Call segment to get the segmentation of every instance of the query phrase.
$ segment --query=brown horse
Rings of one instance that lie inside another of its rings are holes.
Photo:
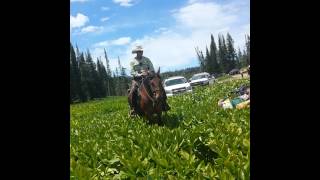
[[[149,122],[153,121],[153,115],[157,113],[157,119],[158,123],[161,123],[162,108],[162,104],[164,100],[163,97],[164,89],[162,85],[160,74],[160,68],[159,68],[157,73],[153,72],[148,72],[148,74],[142,78],[141,83],[138,89],[138,94],[137,107],[135,107],[135,109],[138,115],[143,116],[149,120]],[[129,100],[130,102],[130,98],[129,96]]]

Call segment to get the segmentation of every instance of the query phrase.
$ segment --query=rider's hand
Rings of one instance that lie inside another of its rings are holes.
[[[146,70],[142,70],[141,74],[142,76],[146,76],[147,75],[147,71]]]

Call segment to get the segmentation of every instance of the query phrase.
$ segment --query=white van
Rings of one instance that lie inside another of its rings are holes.
[[[171,77],[165,80],[164,81],[163,83],[165,91],[167,96],[171,96],[187,92],[192,92],[192,88],[190,84],[191,83],[188,83],[185,77],[181,76],[173,76],[175,77]]]

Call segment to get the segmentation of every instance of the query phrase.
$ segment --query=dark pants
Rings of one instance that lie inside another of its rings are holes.
[[[139,84],[139,83],[134,80],[132,80],[132,82],[130,90],[128,96],[129,96],[131,100],[129,100],[129,104],[131,109],[133,110],[135,106],[136,108],[137,104],[137,96],[138,92],[137,92]]]

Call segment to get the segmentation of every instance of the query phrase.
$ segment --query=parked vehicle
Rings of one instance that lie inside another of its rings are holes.
[[[165,80],[164,81],[164,88],[167,96],[171,96],[176,95],[187,92],[192,92],[192,88],[189,82],[187,82],[186,78],[182,76],[173,76],[175,77],[171,77]]]
[[[209,85],[209,82],[212,77],[211,78],[209,73],[204,72],[202,73],[194,74],[190,80],[191,80],[190,82],[191,86],[196,86],[203,85],[201,86],[208,85]]]
[[[232,69],[229,73],[229,75],[233,75],[240,74],[240,70],[238,69]]]

